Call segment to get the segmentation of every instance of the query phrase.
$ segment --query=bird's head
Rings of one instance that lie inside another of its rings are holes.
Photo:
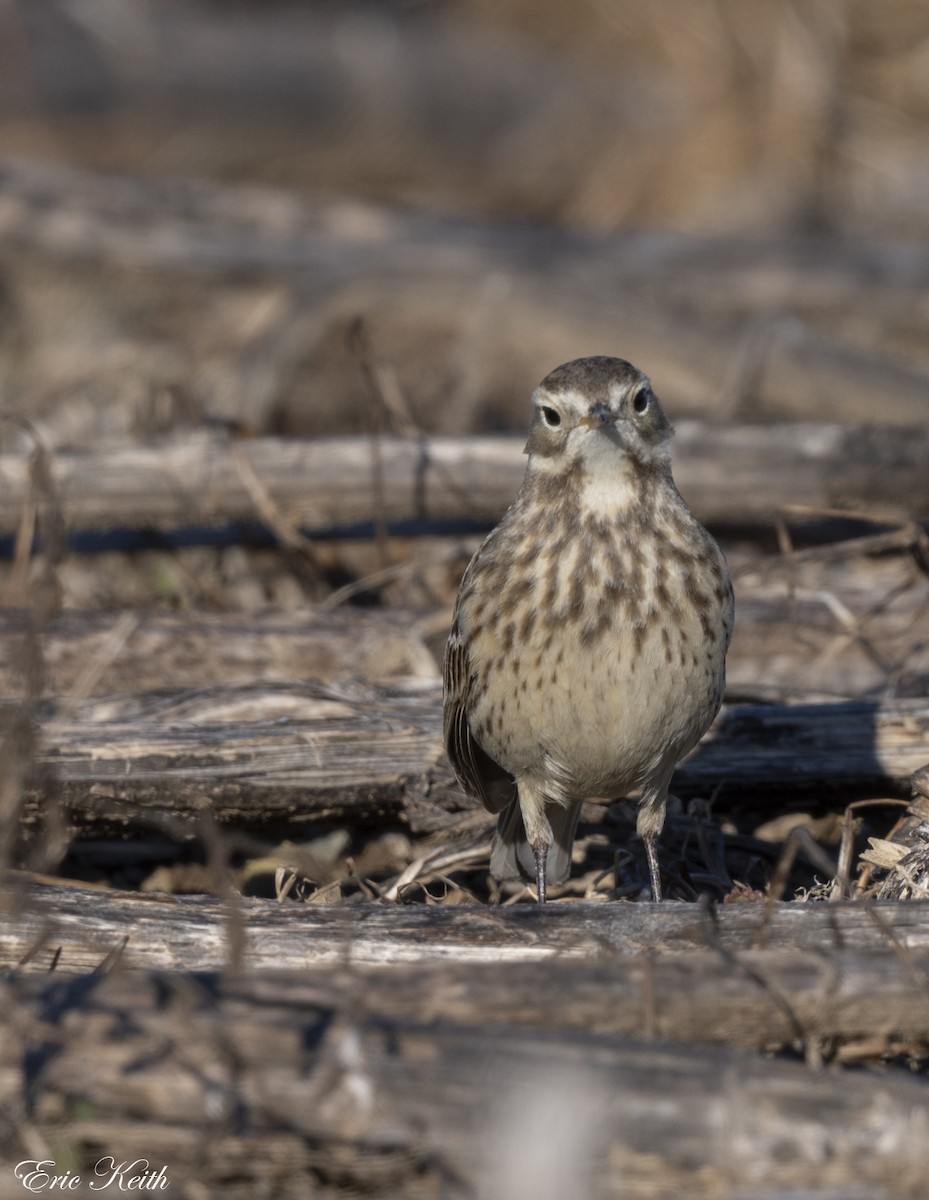
[[[670,440],[673,431],[653,391],[648,376],[624,360],[610,357],[591,357],[570,361],[551,372],[533,393],[534,417],[525,451],[530,457],[531,466],[540,472],[557,473],[581,470],[586,476],[626,476],[638,471],[670,473]]]

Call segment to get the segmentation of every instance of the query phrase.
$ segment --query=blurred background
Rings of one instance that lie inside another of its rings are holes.
[[[360,315],[414,422],[430,433],[524,428],[529,389],[559,361],[593,352],[620,354],[647,368],[673,413],[680,415],[921,420],[929,409],[929,289],[929,12],[921,0],[669,0],[646,6],[615,0],[460,0],[287,3],[274,0],[0,0],[0,383],[3,405],[30,416],[57,447],[226,420],[257,434],[313,435],[365,429],[366,390],[347,329]]]
[[[772,235],[802,231],[924,237],[928,228],[929,15],[920,0],[893,0],[878,6],[858,0],[665,0],[648,8],[618,0],[584,0],[569,7],[550,0],[411,0],[286,2],[282,0],[4,0],[2,151],[106,168],[353,194],[435,211],[534,221],[602,233],[626,226]]]

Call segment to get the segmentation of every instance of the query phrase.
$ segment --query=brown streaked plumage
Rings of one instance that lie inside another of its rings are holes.
[[[535,415],[526,448],[530,461],[522,487],[505,515],[474,556],[462,581],[445,659],[444,733],[449,758],[464,789],[500,818],[490,866],[496,878],[533,877],[543,903],[547,885],[567,878],[576,823],[584,798],[615,798],[641,788],[637,828],[647,848],[653,897],[661,899],[656,843],[664,821],[668,785],[675,766],[702,736],[720,707],[733,614],[732,588],[724,556],[676,490],[671,473],[669,443],[672,431],[646,376],[622,359],[599,357],[568,362],[548,375],[533,395]]]

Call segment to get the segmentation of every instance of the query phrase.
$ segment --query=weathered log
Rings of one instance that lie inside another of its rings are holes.
[[[658,1037],[694,1044],[727,1044],[767,1050],[809,1046],[815,1051],[820,1041],[867,1041],[870,1056],[879,1053],[879,1042],[929,1045],[929,1001],[925,987],[929,955],[905,954],[888,942],[884,950],[867,955],[859,951],[740,951],[717,949],[668,956],[660,951],[592,962],[556,956],[533,963],[477,963],[456,958],[418,965],[398,964],[390,968],[350,966],[301,969],[289,988],[275,970],[266,975],[262,994],[301,1004],[315,1003],[369,1017],[423,1024],[438,1017],[444,1022],[487,1028],[506,1027],[577,1030],[597,1034]]]
[[[924,1083],[901,1074],[841,1075],[753,1056],[729,1047],[702,1048],[578,1032],[405,1023],[331,1007],[298,979],[225,980],[215,977],[116,974],[107,976],[6,981],[1,1021],[13,1035],[0,1039],[0,1098],[9,1113],[28,1105],[32,1129],[56,1144],[96,1147],[96,1154],[154,1159],[176,1186],[195,1177],[200,1187],[228,1177],[229,1166],[203,1150],[225,1131],[242,1140],[234,1174],[248,1184],[271,1178],[343,1185],[389,1195],[512,1196],[538,1166],[560,1192],[626,1200],[658,1194],[733,1199],[756,1193],[761,1178],[767,1195],[843,1196],[846,1200],[917,1195],[924,1182],[924,1144],[929,1131],[929,1103]],[[36,1156],[21,1145],[20,1159]]]
[[[451,607],[416,611],[403,608],[329,610],[310,607],[288,612],[132,612],[115,621],[111,612],[81,613],[72,610],[38,625],[32,613],[0,611],[0,697],[11,698],[29,693],[28,638],[41,653],[44,694],[50,697],[83,696],[259,682],[331,681],[347,677],[378,679],[399,675],[438,676],[443,637],[451,622]],[[821,559],[759,556],[754,567],[738,555],[736,632],[726,664],[730,695],[744,699],[792,701],[864,696],[898,689],[904,696],[925,693],[929,684],[929,618],[926,583],[907,554],[889,554],[881,536],[874,547],[884,553],[840,558],[846,544],[821,548]]]
[[[929,954],[929,902],[861,904],[827,903],[727,904],[711,909],[681,902],[654,904],[556,902],[542,909],[532,904],[493,907],[368,904],[306,905],[238,897],[233,904],[212,897],[143,895],[74,886],[38,888],[7,883],[0,897],[5,916],[0,925],[0,963],[11,967],[24,960],[29,969],[46,970],[54,955],[64,971],[93,971],[113,952],[125,967],[176,970],[240,968],[263,971],[276,968],[438,966],[450,962],[502,964],[581,961],[608,965],[628,957],[650,953],[685,954],[709,949],[721,959],[755,949],[829,957],[847,950],[863,955],[882,954],[896,946],[902,954]]]
[[[347,438],[301,441],[267,439],[239,442],[201,438],[81,454],[60,452],[52,458],[51,475],[64,519],[72,530],[149,529],[164,531],[262,521],[250,483],[254,476],[289,526],[319,534],[372,526],[376,516],[397,528],[428,531],[443,523],[469,521],[477,526],[494,524],[518,490],[525,467],[521,437],[382,439],[376,483],[370,440]],[[892,522],[929,517],[929,439],[926,428],[878,428],[832,425],[717,425],[682,420],[676,427],[675,475],[682,492],[701,519],[709,525],[768,526],[794,505],[814,511],[849,507]],[[29,459],[18,454],[0,456],[0,533],[14,534],[31,491]]]
[[[468,803],[454,783],[440,743],[440,689],[434,680],[399,679],[394,686],[357,683],[225,687],[90,700],[50,710],[39,768],[51,773],[53,791],[79,826],[115,831],[139,820],[156,827],[168,816],[194,822],[207,811],[224,824],[292,830],[335,818],[351,823],[409,821],[417,828],[434,828]],[[26,802],[25,821],[39,818],[44,802],[39,793]]]
[[[720,786],[720,794],[729,798],[746,787],[788,798],[794,789],[826,788],[833,791],[847,790],[849,795],[909,795],[912,775],[923,763],[929,731],[929,704],[925,700],[880,702],[873,699],[832,704],[780,706],[725,706],[706,739],[678,769],[673,785],[687,790]]]
[[[158,824],[171,817],[194,821],[207,811],[218,821],[248,829],[273,828],[297,831],[331,818],[352,823],[401,820],[418,832],[447,824],[447,814],[470,806],[452,777],[441,742],[441,685],[431,680],[398,680],[392,684],[259,685],[92,699],[43,706],[39,765],[47,783],[27,793],[22,817],[28,825],[39,820],[50,801],[62,803],[77,828],[104,830]],[[820,705],[725,707],[701,746],[678,769],[671,787],[682,796],[718,794],[722,800],[775,800],[778,807],[811,800],[821,790],[850,799],[866,795],[909,795],[911,774],[925,764],[929,706],[925,700],[867,701]]]
[[[41,655],[44,691],[49,696],[66,697],[74,693],[99,696],[147,691],[270,682],[297,682],[312,679],[322,683],[353,677],[380,680],[395,676],[437,678],[440,669],[416,629],[421,615],[407,610],[369,610],[355,608],[318,611],[240,613],[207,611],[163,612],[125,612],[117,621],[111,613],[66,612],[42,624],[30,612],[0,611],[0,697],[11,698],[27,692],[25,642],[34,637]]]
[[[685,1041],[769,1048],[835,1038],[929,1043],[929,1005],[924,988],[929,952],[909,948],[929,941],[925,911],[909,926],[885,906],[863,916],[850,908],[822,913],[816,905],[776,905],[766,930],[762,905],[745,919],[734,918],[732,905],[712,915],[645,908],[633,905],[590,912],[573,905],[563,920],[528,922],[508,919],[509,910],[418,918],[429,909],[357,911],[267,911],[273,902],[253,902],[224,914],[215,903],[190,911],[190,903],[139,903],[139,896],[76,893],[44,900],[35,913],[14,917],[0,936],[0,961],[9,969],[31,952],[25,968],[44,970],[53,952],[62,971],[92,970],[107,958],[106,941],[124,966],[189,970],[195,944],[198,969],[219,970],[244,942],[244,966],[264,973],[266,993],[302,1006],[321,1004],[367,1017],[422,1023],[440,1014],[443,1021],[485,1027],[504,1025],[585,1030],[596,1034],[653,1035]],[[84,899],[88,923],[80,927],[73,919],[77,899]],[[752,934],[768,941],[765,950],[752,949]],[[703,950],[679,950],[688,941],[705,944]],[[285,968],[300,971],[292,980],[280,975]]]

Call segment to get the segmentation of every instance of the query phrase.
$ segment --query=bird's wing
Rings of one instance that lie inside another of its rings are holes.
[[[518,796],[514,778],[488,755],[472,735],[468,718],[468,704],[471,676],[467,647],[456,624],[453,628],[446,649],[444,667],[444,695],[443,728],[446,749],[457,778],[466,792],[478,799],[489,812],[497,813]]]

